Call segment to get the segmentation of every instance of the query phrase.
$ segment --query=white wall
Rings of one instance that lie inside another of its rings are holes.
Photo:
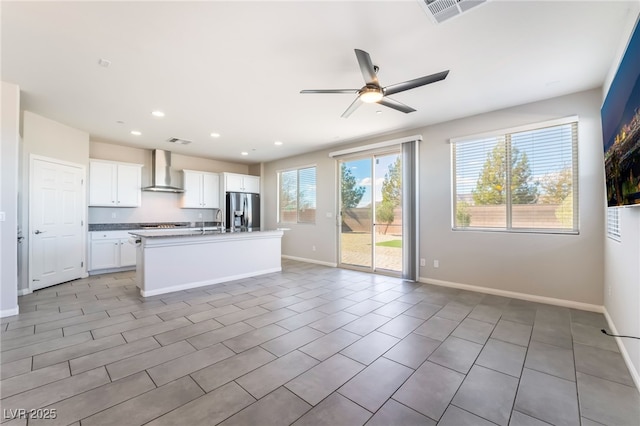
[[[336,189],[336,161],[328,157],[328,151],[321,151],[289,158],[264,164],[262,177],[263,193],[263,225],[265,229],[274,229],[278,227],[285,227],[290,229],[284,233],[282,240],[282,251],[285,256],[310,260],[323,264],[336,265],[337,253]],[[281,170],[316,165],[316,180],[317,184],[316,201],[316,224],[277,224],[277,171]],[[311,250],[314,245],[317,251]]]
[[[499,291],[514,292],[593,305],[603,305],[603,213],[601,204],[604,197],[603,180],[603,159],[599,113],[600,90],[592,90],[440,124],[359,142],[349,146],[354,146],[419,134],[424,137],[420,145],[420,222],[419,245],[420,257],[425,258],[428,266],[420,268],[420,279],[483,287]],[[580,235],[524,234],[451,230],[451,162],[449,138],[470,135],[573,115],[579,115]],[[293,225],[283,239],[283,254],[328,263],[337,262],[336,223],[336,162],[329,158],[327,150],[265,164],[263,179],[265,183],[265,219],[268,227],[276,227],[276,170],[310,164],[318,165],[317,210],[317,225]],[[437,270],[432,267],[434,258],[441,264]],[[331,219],[325,217],[326,212],[333,213]],[[316,245],[317,252],[311,251],[311,245]]]
[[[607,238],[605,245],[605,280],[604,303],[605,307],[616,333],[627,335],[640,336],[640,207],[619,208],[619,216],[621,236],[620,242]],[[619,341],[623,346],[623,350],[634,367],[632,371],[637,385],[640,386],[638,372],[640,372],[640,341],[631,339],[620,339]]]
[[[28,111],[24,111],[23,118],[23,142],[22,163],[20,181],[20,214],[19,218],[22,231],[25,238],[20,251],[21,265],[19,290],[28,290],[28,263],[29,209],[29,162],[32,154],[51,158],[82,165],[88,170],[89,147],[89,133],[65,125]]]
[[[620,208],[619,215],[621,241],[619,242],[606,238],[605,246],[604,267],[605,271],[604,282],[604,305],[614,332],[627,335],[640,336],[640,206]],[[640,389],[640,341],[633,339],[618,339],[618,343],[636,384]],[[627,36],[621,41],[616,61],[612,64],[607,81],[604,86],[601,100],[603,101],[623,55],[633,28],[629,28],[626,32]],[[602,201],[602,209],[606,206],[605,197]],[[636,26],[640,20],[639,15]]]
[[[421,223],[420,254],[427,259],[427,267],[421,269],[421,277],[515,292],[602,306],[603,259],[603,213],[600,207],[604,195],[602,184],[604,177],[599,108],[600,100],[599,90],[593,90],[431,126],[423,132],[424,142],[421,147]],[[450,149],[449,138],[475,134],[498,129],[539,122],[572,115],[579,115],[578,146],[580,235],[451,231]],[[439,259],[439,269],[433,268],[433,259]]]
[[[162,193],[142,191],[142,207],[133,208],[90,207],[88,220],[90,224],[105,223],[133,223],[156,222],[186,222],[213,221],[215,209],[183,209],[179,207],[180,194],[172,193]],[[90,142],[90,158],[143,164],[142,175],[142,187],[149,186],[151,182],[152,150],[135,148],[94,141]],[[172,153],[172,167],[176,178],[181,179],[180,170],[185,169],[212,172],[230,172],[248,174],[249,166],[242,164],[189,156]],[[198,217],[202,213],[202,218]]]
[[[18,86],[1,81],[1,108],[0,127],[1,131],[0,162],[1,166],[0,177],[0,211],[4,217],[0,223],[0,317],[18,314],[17,281],[18,270],[17,263],[18,192],[19,127],[19,114],[20,92]]]

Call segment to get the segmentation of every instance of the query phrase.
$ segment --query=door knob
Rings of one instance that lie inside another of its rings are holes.
[[[34,233],[37,235],[43,233],[47,231],[44,231],[36,230]]]

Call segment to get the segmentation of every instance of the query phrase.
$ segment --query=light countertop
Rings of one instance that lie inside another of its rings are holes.
[[[209,237],[214,236],[239,236],[271,232],[277,231],[281,232],[283,230],[268,230],[262,231],[258,230],[229,232],[219,228],[213,227],[205,227],[203,232],[202,228],[174,229],[150,230],[138,230],[129,232],[131,235],[146,238],[165,238],[188,237],[200,237],[205,236]]]

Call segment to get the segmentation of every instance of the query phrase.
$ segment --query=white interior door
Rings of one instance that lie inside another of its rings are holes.
[[[29,273],[31,291],[82,277],[85,273],[84,260],[85,247],[84,218],[85,213],[84,202],[85,197],[84,183],[85,167],[56,162],[52,159],[32,158],[31,164],[29,245],[30,251]]]

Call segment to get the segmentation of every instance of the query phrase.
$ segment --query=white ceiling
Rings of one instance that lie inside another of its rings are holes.
[[[493,0],[451,20],[435,25],[415,0],[395,1],[123,2],[1,2],[2,45],[1,80],[20,85],[22,108],[90,133],[92,140],[139,147],[168,149],[182,154],[249,163],[271,160],[399,130],[413,128],[601,86],[626,36],[623,32],[637,18],[639,1],[553,1]],[[352,95],[301,95],[300,89],[359,88],[364,85],[353,48],[369,51],[383,86],[450,69],[450,75],[443,81],[392,96],[417,110],[409,115],[376,104],[364,105],[345,120],[339,117],[356,96]],[[165,141],[172,136],[194,141],[188,146],[178,146]],[[150,115],[156,108],[167,113],[161,120]],[[100,58],[112,61],[108,69],[97,65]],[[140,137],[129,134],[133,129],[143,132]],[[222,134],[217,140],[209,136],[213,131]]]

